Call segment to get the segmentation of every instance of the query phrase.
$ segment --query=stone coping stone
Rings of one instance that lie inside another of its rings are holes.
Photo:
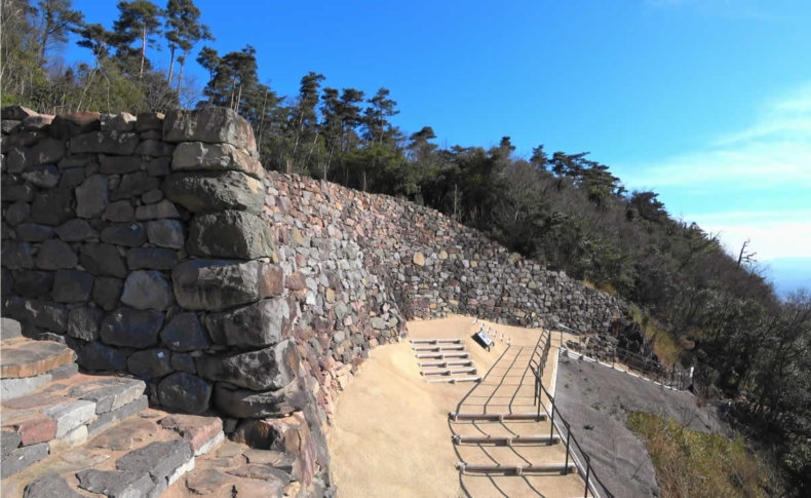
[[[73,363],[75,354],[72,350],[60,343],[49,341],[33,341],[25,339],[12,341],[5,341],[0,352],[0,375],[3,379],[33,377],[41,375],[62,366]]]

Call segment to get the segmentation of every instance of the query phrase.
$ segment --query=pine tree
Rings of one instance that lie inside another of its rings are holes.
[[[143,77],[146,61],[146,52],[147,46],[154,46],[156,41],[154,35],[161,33],[161,18],[164,12],[149,0],[133,0],[129,2],[121,0],[117,6],[120,12],[119,17],[114,24],[114,32],[120,37],[118,47],[120,56],[125,59],[133,55],[128,45],[140,39],[140,63],[138,73],[139,79]]]
[[[214,40],[208,26],[200,23],[199,19],[201,14],[200,10],[194,5],[193,0],[169,0],[166,9],[166,37],[170,52],[170,65],[167,80],[170,84],[173,76],[175,60],[180,63],[177,85],[177,92],[180,96],[184,67],[189,53],[196,44],[203,40]],[[175,59],[175,55],[179,49],[180,55]]]

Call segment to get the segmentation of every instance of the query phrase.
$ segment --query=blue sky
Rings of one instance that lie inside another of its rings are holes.
[[[719,235],[734,253],[746,239],[761,261],[788,258],[808,261],[808,288],[811,284],[811,113],[811,4],[808,0],[588,0],[434,1],[234,0],[196,0],[217,40],[213,45],[221,54],[252,44],[257,50],[260,78],[281,95],[296,95],[300,78],[310,70],[326,75],[326,86],[359,88],[371,96],[379,87],[388,87],[401,112],[394,121],[409,134],[428,124],[436,131],[440,145],[496,145],[502,136],[510,136],[518,154],[528,157],[533,147],[543,143],[547,151],[591,152],[591,158],[607,165],[631,189],[650,189],[659,192],[671,215],[698,222],[706,231]],[[74,7],[85,12],[87,20],[110,27],[117,14],[114,1],[74,0]],[[167,65],[168,51],[149,54],[158,66]],[[200,87],[207,82],[201,68],[191,67]],[[69,58],[84,52],[80,49],[69,49]]]

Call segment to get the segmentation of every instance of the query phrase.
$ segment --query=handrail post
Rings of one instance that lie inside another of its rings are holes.
[[[590,459],[588,455],[584,452],[583,455],[586,462],[586,470],[585,485],[584,498],[588,498],[588,490],[590,471]]]
[[[571,437],[570,427],[569,423],[563,419],[563,423],[566,428],[567,435],[566,442],[566,456],[564,470],[564,475],[568,474],[569,451],[570,449],[570,435]]]
[[[554,429],[555,407],[554,398],[547,393],[547,397],[549,398],[551,405],[550,429],[550,440],[553,436]]]

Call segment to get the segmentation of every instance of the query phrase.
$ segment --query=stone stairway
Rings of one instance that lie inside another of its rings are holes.
[[[520,346],[510,345],[479,384],[472,389],[458,406],[456,411],[448,414],[452,442],[459,459],[458,467],[463,488],[470,487],[491,495],[562,497],[584,495],[584,481],[578,474],[574,461],[566,456],[566,448],[544,410],[534,403],[535,392],[534,377],[529,366],[535,346]]]
[[[421,375],[429,382],[445,382],[449,383],[468,382],[479,382],[482,377],[477,375],[477,370],[474,366],[463,339],[445,338],[447,339],[411,339],[412,349],[418,361]]]
[[[59,342],[33,341],[21,336],[18,322],[3,318],[0,348],[0,370],[2,374],[2,400],[0,404],[0,420],[2,424],[2,460],[0,464],[2,497],[49,498],[97,497],[280,496],[297,493],[297,483],[292,480],[293,458],[283,452],[257,449],[225,440],[222,421],[219,417],[175,414],[149,408],[143,381],[127,377],[78,374],[73,352]]]

